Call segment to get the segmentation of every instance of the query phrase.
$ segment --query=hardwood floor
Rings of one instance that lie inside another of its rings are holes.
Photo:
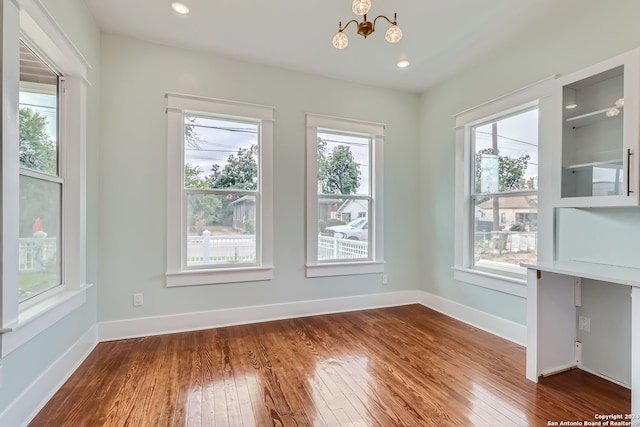
[[[626,414],[630,412],[630,391],[579,370],[571,371],[545,379],[537,385],[525,379],[525,349],[517,345],[418,305],[406,306],[288,320],[120,341],[101,343],[30,424],[35,426],[414,426],[549,426],[551,422],[596,421],[595,414]]]

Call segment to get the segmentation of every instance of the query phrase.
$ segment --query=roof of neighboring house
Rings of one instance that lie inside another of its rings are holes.
[[[343,203],[338,209],[339,213],[343,212],[348,206],[354,203],[355,203],[362,208],[367,209],[368,205],[368,202],[364,200],[356,199],[348,199],[343,202]]]
[[[230,205],[242,204],[247,203],[251,204],[255,204],[255,197],[253,196],[243,196],[239,198],[230,203]]]
[[[537,196],[516,196],[512,197],[499,197],[499,209],[537,209],[538,205]],[[490,199],[486,201],[481,203],[477,206],[482,209],[493,210],[493,200]]]

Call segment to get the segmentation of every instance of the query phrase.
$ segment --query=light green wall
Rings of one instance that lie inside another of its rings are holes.
[[[100,33],[84,1],[80,0],[40,0],[90,65],[88,77],[92,85],[88,89],[87,166],[87,228],[87,282],[97,284],[97,230],[98,216],[97,197],[98,165],[97,159],[98,123],[99,51]],[[0,413],[59,358],[91,327],[95,325],[97,317],[97,291],[95,286],[87,292],[87,302],[72,313],[5,357],[0,359],[0,363],[3,367],[0,394]]]
[[[455,114],[538,81],[554,74],[566,74],[640,46],[640,33],[637,29],[637,18],[640,14],[640,3],[635,0],[609,2],[589,1],[582,2],[579,12],[558,1],[557,13],[550,15],[542,27],[523,29],[523,33],[506,43],[492,55],[486,57],[421,95],[420,171],[421,191],[420,195],[422,235],[422,285],[424,290],[522,324],[526,324],[526,303],[524,299],[499,293],[454,281],[451,269],[454,255],[454,170],[455,148],[453,127]],[[633,227],[639,220],[630,218],[629,226]],[[637,212],[629,215],[636,218]]]
[[[243,62],[203,52],[186,50],[138,41],[127,37],[104,34],[102,38],[101,74],[102,78],[100,170],[100,254],[99,321],[105,321],[365,294],[417,288],[420,261],[415,233],[419,226],[417,195],[419,186],[417,158],[419,97],[413,94],[324,78],[262,65]],[[274,106],[275,277],[272,281],[172,288],[165,287],[167,143],[166,91]],[[386,270],[390,285],[383,286],[380,275],[305,279],[305,112],[386,123],[385,158],[385,236]],[[144,307],[132,307],[132,293],[144,293]]]

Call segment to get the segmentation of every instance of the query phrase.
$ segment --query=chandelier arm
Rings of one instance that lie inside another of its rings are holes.
[[[352,23],[356,23],[354,24],[358,25],[358,21],[353,19],[349,21],[342,27],[342,25],[339,30],[339,32],[342,32],[347,29],[347,27]]]
[[[381,18],[385,19],[389,24],[393,25],[397,25],[397,21],[395,20],[396,18],[394,13],[394,21],[391,21],[390,19],[383,15],[377,16],[373,21],[373,27],[375,30],[375,24],[378,19]]]

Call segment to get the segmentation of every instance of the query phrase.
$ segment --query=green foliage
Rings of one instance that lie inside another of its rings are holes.
[[[47,118],[28,108],[20,108],[19,115],[19,155],[20,165],[24,167],[52,175],[57,175],[57,149],[56,144],[46,132]]]
[[[220,210],[222,203],[216,195],[204,194],[190,194],[188,197],[188,207],[189,229],[199,234],[202,232],[205,226],[218,222],[220,219]],[[206,180],[200,177],[201,171],[199,167],[187,163],[184,168],[185,178],[185,188],[197,189],[198,188],[208,188],[208,184]]]
[[[204,179],[200,177],[202,170],[197,166],[192,165],[187,163],[184,168],[185,178],[184,176],[185,181],[184,184],[185,188],[208,188],[208,182]]]
[[[530,158],[530,154],[523,154],[518,157],[514,157],[502,156],[498,153],[494,153],[490,147],[477,152],[475,158],[476,192],[481,192],[482,170],[481,163],[482,155],[491,154],[498,154],[498,170],[499,186],[498,191],[503,192],[529,189],[532,183],[525,181],[524,177]]]
[[[331,153],[326,154],[326,142],[318,137],[318,180],[321,184],[323,194],[352,194],[356,192],[360,184],[360,166],[354,159],[350,147],[343,145],[339,145],[334,148]]]
[[[526,231],[526,230],[523,224],[519,223],[515,223],[517,224],[513,224],[509,229],[511,231],[518,232],[522,232]]]
[[[195,134],[195,123],[196,117],[186,117],[185,127],[184,132],[185,130],[185,141],[189,147],[194,148],[198,148],[201,141],[199,137]]]
[[[243,190],[256,190],[258,185],[258,167],[257,163],[258,155],[258,146],[254,144],[247,148],[239,148],[237,154],[231,154],[228,158],[224,168],[221,169],[219,165],[214,164],[211,169],[211,174],[205,177],[210,187],[218,189],[229,188]]]
[[[243,226],[246,233],[251,234],[255,234],[256,231],[255,222],[254,220],[248,220],[244,222]]]
[[[199,236],[205,227],[219,222],[221,218],[221,213],[222,203],[218,196],[207,194],[191,194],[188,196],[187,213],[187,217],[189,220],[189,229],[195,231]]]

